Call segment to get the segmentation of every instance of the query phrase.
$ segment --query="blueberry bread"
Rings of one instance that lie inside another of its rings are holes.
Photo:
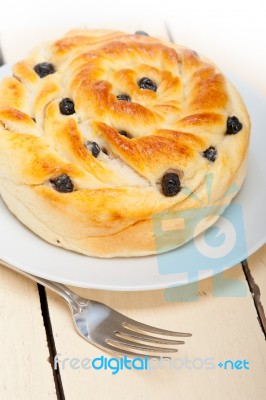
[[[156,216],[182,210],[195,210],[211,204],[217,212],[205,216],[204,229],[213,224],[242,185],[245,176],[250,127],[247,111],[238,92],[213,63],[188,49],[137,31],[134,35],[114,31],[98,30],[75,30],[53,43],[44,44],[32,51],[26,59],[13,65],[13,75],[0,81],[0,194],[10,210],[18,219],[38,235],[51,243],[83,254],[104,257],[149,255],[178,247],[191,238],[186,229],[180,229],[168,239],[156,241],[153,221]],[[212,176],[211,197],[206,184],[206,176]]]

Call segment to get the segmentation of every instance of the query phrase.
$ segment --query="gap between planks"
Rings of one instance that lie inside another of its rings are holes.
[[[258,321],[264,334],[266,340],[266,320],[264,308],[261,302],[261,293],[260,289],[253,276],[249,267],[247,259],[241,262],[243,270],[254,302],[254,304],[257,314]]]
[[[50,317],[48,304],[47,299],[46,290],[43,285],[37,284],[38,288],[41,308],[44,326],[45,328],[48,346],[50,358],[49,359],[53,373],[54,381],[55,381],[56,393],[59,400],[65,400],[65,397],[61,378],[59,366],[58,365],[56,371],[54,368],[54,359],[57,353],[55,343],[52,326]]]

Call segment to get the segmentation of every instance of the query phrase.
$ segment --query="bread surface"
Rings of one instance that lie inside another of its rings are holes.
[[[205,220],[204,229],[213,224],[240,188],[245,177],[250,128],[248,113],[238,92],[213,63],[189,49],[163,40],[140,34],[131,35],[120,32],[101,30],[75,30],[53,43],[46,43],[33,50],[27,58],[13,66],[13,76],[4,78],[0,84],[0,194],[13,214],[39,236],[53,244],[88,255],[101,257],[138,256],[162,252],[178,247],[195,235],[194,220],[204,215]],[[185,216],[184,226],[172,232],[163,227],[166,221],[178,219],[179,214]]]

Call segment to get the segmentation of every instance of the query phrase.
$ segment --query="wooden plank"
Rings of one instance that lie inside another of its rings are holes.
[[[113,376],[110,370],[71,369],[68,360],[60,370],[66,398],[84,400],[88,398],[88,393],[91,400],[105,399],[107,392],[110,399],[154,399],[169,398],[175,400],[235,400],[264,399],[266,395],[266,385],[264,373],[266,362],[266,349],[264,337],[259,326],[252,298],[241,266],[236,266],[225,273],[225,279],[239,281],[246,293],[239,297],[220,297],[226,287],[219,277],[220,295],[211,293],[215,282],[210,278],[201,282],[199,286],[193,286],[189,289],[198,300],[192,302],[166,301],[166,291],[136,292],[114,292],[91,290],[77,288],[73,289],[82,296],[104,302],[119,311],[142,322],[169,329],[193,332],[193,337],[186,340],[186,345],[181,347],[177,357],[182,360],[177,362],[178,368],[186,359],[194,361],[197,367],[204,361],[195,361],[197,359],[214,358],[215,368],[211,369],[203,368],[160,369],[148,371],[121,371]],[[54,332],[57,351],[62,362],[64,358],[92,359],[107,354],[92,346],[77,335],[73,327],[70,314],[62,300],[48,291],[49,309]],[[250,370],[225,370],[216,366],[220,362],[228,360],[247,360],[250,364]],[[173,301],[175,296],[172,292]]]
[[[57,399],[52,369],[49,360],[49,351],[47,345],[46,335],[41,312],[38,290],[36,284],[16,273],[0,265],[0,349],[1,353],[0,360],[0,399],[7,400],[37,400]]]

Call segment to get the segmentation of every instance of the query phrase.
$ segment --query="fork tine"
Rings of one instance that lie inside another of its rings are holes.
[[[183,337],[189,337],[193,335],[190,333],[185,333],[167,330],[158,328],[148,325],[141,323],[129,318],[124,318],[124,322],[122,323],[123,327],[124,327],[130,330],[136,331],[136,329],[139,330],[157,334],[160,335],[172,336]]]
[[[184,344],[185,342],[183,341],[157,337],[143,334],[140,333],[134,334],[129,333],[125,331],[119,331],[115,332],[116,337],[117,336],[129,340],[142,341],[146,342],[164,344],[171,345],[175,345]]]
[[[125,341],[121,341],[112,339],[107,339],[106,342],[111,345],[115,347],[117,347],[121,346],[125,348],[129,348],[135,350],[145,351],[157,353],[171,353],[176,352],[179,350],[172,348],[164,348],[146,345],[142,345],[128,341],[126,339],[122,339]]]
[[[114,346],[106,342],[105,342],[99,346],[98,344],[98,347],[104,350],[113,354],[121,355],[126,356],[133,358],[138,357],[142,358],[147,357],[148,359],[155,358],[160,359],[162,358],[167,359],[171,359],[171,355],[164,356],[153,354],[148,354],[130,351],[131,350],[125,350],[121,348]]]

